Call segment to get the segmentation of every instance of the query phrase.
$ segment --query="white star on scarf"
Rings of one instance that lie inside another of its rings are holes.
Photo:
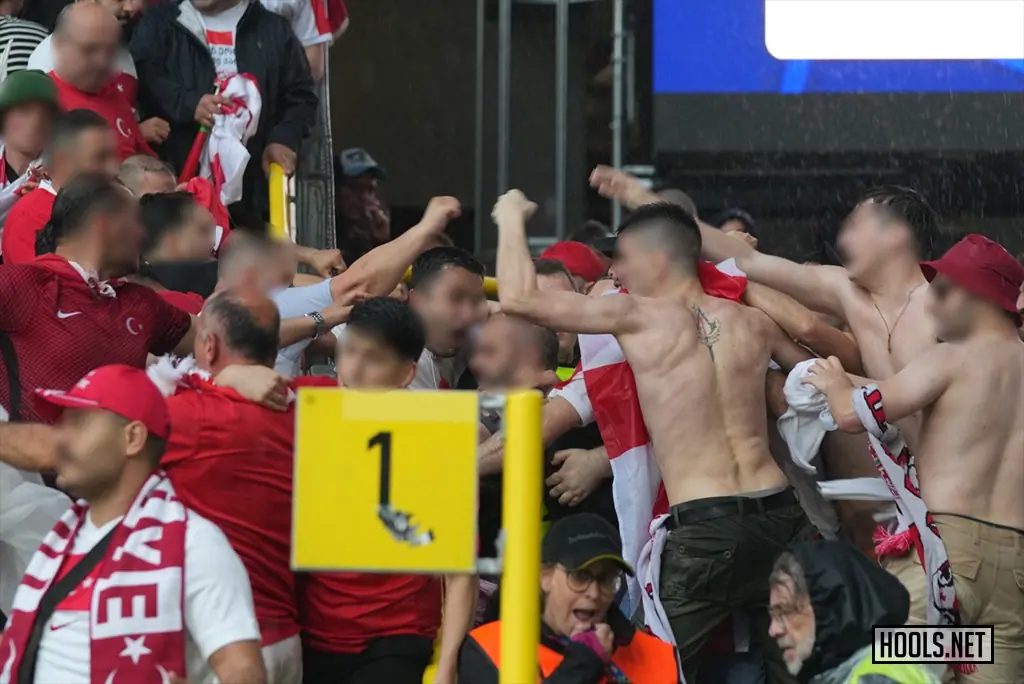
[[[142,656],[147,655],[153,652],[144,645],[145,636],[142,636],[137,639],[133,639],[128,637],[124,637],[125,649],[119,655],[122,657],[128,657],[132,660],[133,664],[137,665]]]

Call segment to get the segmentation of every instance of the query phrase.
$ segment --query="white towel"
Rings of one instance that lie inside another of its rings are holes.
[[[827,500],[847,500],[893,502],[893,495],[882,478],[861,477],[819,482],[818,489]]]
[[[812,474],[818,474],[816,463],[819,456],[821,442],[827,432],[835,430],[837,426],[829,409],[826,397],[812,386],[803,384],[809,368],[814,364],[815,360],[800,362],[787,376],[784,391],[789,408],[777,421],[777,426],[782,437],[789,447],[792,461],[805,471]]]
[[[225,207],[240,200],[243,192],[243,175],[251,157],[245,145],[258,129],[262,104],[259,88],[255,80],[247,74],[234,74],[219,84],[217,93],[229,102],[220,113],[214,115],[214,123],[201,159],[200,175],[211,180],[218,192],[222,203]]]
[[[642,588],[641,598],[645,623],[653,635],[670,644],[676,645],[676,641],[659,596],[661,559],[668,536],[666,524],[670,516],[661,514],[652,521],[649,529],[650,537],[640,552],[635,569],[637,578]]]

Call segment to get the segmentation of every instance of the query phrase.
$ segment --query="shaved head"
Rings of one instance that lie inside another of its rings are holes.
[[[673,204],[682,208],[689,212],[693,218],[698,218],[697,208],[695,202],[688,194],[681,190],[672,188],[667,188],[656,193],[662,201]]]
[[[54,34],[55,71],[61,79],[87,93],[96,93],[108,82],[113,72],[115,59],[121,39],[121,27],[116,18],[104,6],[94,2],[81,2],[69,5],[59,14]]]

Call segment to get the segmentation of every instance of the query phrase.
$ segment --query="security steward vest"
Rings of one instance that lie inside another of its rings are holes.
[[[939,679],[922,666],[908,663],[873,663],[869,655],[854,667],[846,681],[846,684],[939,684]]]
[[[637,630],[629,644],[617,647],[612,656],[612,662],[633,682],[645,684],[676,684],[680,681],[679,668],[673,646],[641,631]],[[500,645],[501,621],[495,621],[476,628],[469,633],[494,664],[500,672]],[[539,644],[538,659],[540,674],[538,682],[550,676],[563,660],[563,654]],[[602,678],[598,684],[606,684],[606,678]]]

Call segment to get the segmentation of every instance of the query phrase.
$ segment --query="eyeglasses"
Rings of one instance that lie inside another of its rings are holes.
[[[585,592],[592,583],[596,582],[601,592],[607,594],[614,594],[622,587],[622,571],[595,573],[585,569],[572,571],[559,565],[566,574],[568,587],[575,592]]]

